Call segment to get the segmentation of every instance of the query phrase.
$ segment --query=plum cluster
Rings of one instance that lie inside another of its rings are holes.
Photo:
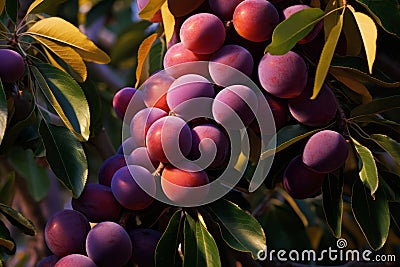
[[[138,228],[127,230],[116,222],[120,215],[122,207],[120,206],[111,193],[109,187],[97,184],[91,184],[86,187],[81,197],[77,199],[73,200],[73,210],[65,209],[54,214],[48,221],[45,228],[45,240],[48,247],[53,254],[41,260],[38,265],[40,267],[65,267],[78,266],[82,267],[121,266],[131,266],[135,263],[139,266],[154,266],[154,253],[157,243],[161,236],[161,233],[152,229]]]

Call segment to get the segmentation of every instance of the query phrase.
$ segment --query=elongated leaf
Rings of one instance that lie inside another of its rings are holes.
[[[8,229],[2,221],[0,219],[0,247],[2,247],[6,249],[8,254],[14,254],[16,246],[15,242],[11,237],[10,233]]]
[[[35,0],[30,6],[27,11],[26,15],[31,14],[42,13],[46,13],[52,11],[53,11],[61,4],[67,0]]]
[[[109,63],[110,59],[107,54],[100,49],[90,40],[82,33],[72,24],[58,17],[49,17],[41,20],[35,23],[25,34],[32,36],[32,37],[37,36],[49,39],[56,42],[72,47],[84,60],[101,64]]]
[[[1,80],[0,83],[0,143],[1,145],[7,126],[8,110],[7,106],[7,102],[3,86]]]
[[[350,75],[346,71],[339,69],[334,69],[329,72],[338,80],[338,81],[342,83],[350,89],[355,92],[362,96],[362,104],[366,104],[372,101],[372,97],[369,91],[365,85]]]
[[[211,204],[209,204],[209,211],[218,224],[223,238],[228,245],[234,249],[245,252],[250,252],[253,258],[257,258],[259,250],[264,250],[266,246],[266,238],[263,229],[256,219],[231,202],[222,199]]]
[[[19,1],[13,0],[6,0],[6,3],[5,8],[8,15],[10,19],[15,23],[18,17]]]
[[[346,10],[344,16],[343,32],[345,36],[346,40],[352,40],[348,42],[346,42],[346,55],[353,56],[357,56],[360,54],[362,46],[362,39],[360,33],[358,29],[357,23],[349,8],[346,8]]]
[[[142,83],[148,78],[149,74],[149,66],[144,66],[146,65],[144,64],[149,65],[149,61],[148,57],[152,46],[155,41],[157,40],[158,35],[159,34],[155,33],[146,38],[141,44],[139,47],[138,54],[138,62],[136,72],[136,84],[135,86],[137,89],[140,85]],[[147,60],[147,64],[146,63]]]
[[[198,253],[197,249],[196,232],[196,223],[192,217],[188,214],[186,214],[184,224],[184,252],[183,250],[184,256],[183,267],[199,266],[197,264]]]
[[[358,224],[372,249],[377,250],[383,247],[388,236],[390,223],[390,216],[388,204],[384,191],[380,188],[375,192],[375,199],[373,199],[369,193],[369,189],[363,185],[361,181],[357,180],[354,184],[352,192],[351,203],[352,211]]]
[[[5,8],[6,0],[0,0],[0,16],[2,14]]]
[[[181,220],[182,211],[178,209],[173,215],[170,220],[166,229],[157,245],[155,253],[155,261],[157,267],[169,266],[173,267],[177,266],[181,266],[181,259],[178,253],[178,247],[180,240],[179,238],[180,234],[181,223],[183,223],[183,220]]]
[[[324,128],[318,129],[313,130],[307,127],[300,124],[290,125],[286,126],[279,130],[276,134],[276,149],[271,149],[262,152],[260,158],[264,159],[270,156],[275,153],[277,153],[285,149],[291,145],[323,129],[330,127],[328,126]],[[269,145],[266,147],[270,147]]]
[[[0,213],[4,215],[10,222],[12,224],[22,231],[24,233],[28,235],[34,236],[35,234],[35,227],[32,222],[21,213],[4,204],[0,203]]]
[[[79,54],[75,50],[69,46],[58,43],[53,41],[49,39],[38,36],[34,36],[32,37],[42,44],[46,48],[52,52],[61,59],[67,64],[78,74],[80,78],[79,82],[85,81],[87,77],[87,71],[86,66],[83,60]],[[66,72],[58,63],[54,66]]]
[[[373,20],[368,16],[363,13],[359,12],[353,12],[354,17],[357,23],[363,42],[367,58],[369,69],[369,73],[372,73],[372,69],[374,61],[375,61],[376,53],[377,30],[376,26]]]
[[[366,147],[360,144],[357,140],[353,139],[352,140],[360,159],[362,162],[362,167],[359,173],[360,178],[363,183],[366,187],[370,189],[370,193],[373,198],[375,198],[375,192],[377,191],[379,184],[379,180],[377,167],[373,156],[371,151]]]
[[[380,69],[376,68],[373,69],[373,73],[371,75],[369,74],[368,65],[365,59],[358,57],[345,56],[347,57],[335,57],[332,59],[331,66],[332,69],[341,69],[346,71],[352,74],[356,79],[366,81],[370,81],[378,85],[385,87],[392,88],[396,88],[400,86],[400,77],[391,77],[387,74],[382,72]]]
[[[391,221],[391,225],[394,230],[398,233],[400,233],[400,203],[396,202],[389,202],[389,207],[392,220]]]
[[[166,1],[167,0],[151,0],[150,2],[149,0],[147,4],[139,13],[140,18],[148,20],[152,18],[158,10],[160,10],[162,6]]]
[[[400,27],[399,29],[400,21],[400,8],[397,0],[355,0],[359,3],[366,7],[377,23],[383,27],[387,32],[400,36]]]
[[[20,175],[26,180],[28,189],[33,198],[37,201],[41,200],[47,195],[50,185],[50,181],[47,172],[47,170],[37,165],[33,153],[30,149],[26,150],[20,147],[18,147],[10,151],[8,155],[8,160],[10,164],[16,171]]]
[[[324,17],[324,22],[323,20],[324,28],[325,40],[327,39],[329,34],[335,25],[338,23],[340,15],[339,10],[337,9],[340,5],[339,1],[335,0],[330,0],[327,4],[324,11],[326,12],[324,13],[330,13],[329,15]]]
[[[326,75],[327,75],[334,52],[339,39],[343,24],[343,20],[344,8],[342,13],[339,17],[337,24],[333,27],[329,34],[322,51],[317,67],[314,86],[313,91],[313,95],[310,99],[315,99],[318,95],[325,81]]]
[[[303,38],[312,31],[315,25],[324,17],[324,13],[321,9],[317,8],[308,8],[295,13],[287,19],[280,23],[275,29],[272,36],[272,42],[267,47],[265,51],[271,54],[276,55],[281,55],[286,53],[290,50],[295,46],[297,42]]]
[[[2,185],[0,189],[0,203],[6,204],[7,205],[11,205],[14,196],[15,190],[15,172],[13,171],[11,172],[10,172],[4,180]]]
[[[377,99],[367,104],[361,105],[355,108],[351,111],[350,117],[352,118],[360,116],[363,116],[375,114],[382,113],[382,112],[398,108],[400,108],[400,96],[391,96],[389,97],[388,97]]]
[[[324,181],[322,186],[323,206],[324,213],[329,227],[333,234],[337,238],[341,238],[343,207],[343,201],[342,197],[343,191],[343,175],[338,176],[333,174],[328,174]]]
[[[81,145],[74,137],[69,130],[63,127],[55,126],[48,124],[43,120],[40,126],[40,131],[46,150],[46,156],[51,168],[57,177],[63,184],[68,189],[72,192],[73,197],[78,198],[82,191],[86,182],[88,174],[88,167],[85,153]]]
[[[161,10],[161,12],[163,21],[163,25],[165,34],[165,39],[167,43],[171,40],[174,30],[175,22],[175,18],[173,14],[171,14],[171,12],[168,7],[168,2],[166,2],[162,5]],[[182,1],[178,1],[181,3],[182,3]],[[197,1],[195,2],[199,2],[201,1]]]
[[[389,170],[400,175],[400,143],[389,137],[385,135],[379,134],[372,134],[371,137],[374,141],[378,143],[388,154],[391,159],[390,164],[394,166],[390,166]]]
[[[357,118],[355,118],[351,120],[355,122],[365,123],[370,124],[368,123],[373,123],[386,128],[390,128],[391,130],[396,131],[399,135],[400,133],[400,124],[396,122],[389,120],[386,119],[378,115],[372,114],[374,115],[355,117]]]
[[[218,248],[214,239],[199,219],[196,223],[196,230],[197,252],[197,261],[195,266],[214,267],[220,267],[221,265],[220,257]]]
[[[48,64],[37,64],[37,68],[33,67],[31,68],[41,90],[47,99],[68,128],[77,136],[79,140],[88,140],[90,132],[89,130],[90,124],[90,116],[89,107],[85,96],[81,88],[69,75],[55,67]]]

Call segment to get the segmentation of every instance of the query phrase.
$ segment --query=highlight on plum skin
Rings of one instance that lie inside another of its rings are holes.
[[[88,257],[94,261],[98,267],[106,267],[110,266],[117,267],[121,267],[127,264],[132,255],[132,244],[129,236],[125,229],[120,225],[113,222],[105,221],[94,226],[89,232],[86,241],[86,249]]]
[[[182,156],[187,156],[191,150],[192,142],[192,137],[190,128],[184,120],[175,116],[167,116],[161,118],[152,124],[147,133],[146,138],[146,143],[150,156],[156,160],[166,163],[174,163],[182,160]]]
[[[256,94],[253,90],[246,86],[242,85],[233,85],[223,89],[217,94],[213,103],[212,110],[213,116],[216,121],[224,127],[228,129],[240,129],[249,125],[253,120],[257,112],[258,106],[258,99]]]
[[[185,20],[181,27],[180,32],[180,38],[182,43],[186,49],[188,49],[197,54],[210,54],[216,52],[223,45],[226,36],[225,27],[222,21],[216,16],[212,14],[208,13],[199,13],[189,17],[189,18]]]
[[[91,223],[92,222],[97,223],[103,221],[116,221],[119,217],[122,210],[122,206],[116,200],[113,195],[110,187],[104,185],[98,184],[86,184],[84,189],[79,198],[75,199],[74,197],[71,202],[73,209],[78,211],[85,215]]]
[[[264,55],[259,64],[258,69],[258,75],[261,86],[269,93],[280,98],[293,98],[298,96],[302,93],[306,86],[308,78],[308,72],[306,64],[303,58],[298,54],[292,51],[290,51],[283,55],[272,55],[268,53]]]
[[[253,71],[254,66],[254,62],[253,57],[249,51],[241,46],[237,45],[229,44],[231,45],[225,45],[215,53],[211,56],[210,60],[209,69],[210,75],[215,83],[221,86],[228,86],[234,80],[242,77],[238,77],[238,70],[245,75],[250,77]],[[235,71],[225,66],[233,67],[236,71]]]
[[[86,237],[90,229],[89,220],[81,213],[74,210],[62,210],[52,215],[46,224],[44,234],[46,243],[52,253],[59,257],[63,257],[67,255],[76,253],[81,254],[85,254],[85,243]]]
[[[93,261],[93,260],[88,257],[84,255],[78,254],[70,254],[72,255],[68,255],[60,259],[54,266],[55,267],[70,267],[74,266],[85,267],[99,267]]]
[[[284,172],[283,179],[283,184],[284,188],[293,198],[300,199],[310,198],[316,196],[320,191],[325,175],[314,171],[305,165],[302,161],[301,154],[292,159],[286,168]]]
[[[167,165],[164,169],[161,176],[161,186],[166,196],[173,202],[179,205],[184,204],[189,204],[198,203],[204,200],[209,192],[207,187],[197,188],[197,191],[192,190],[198,187],[203,186],[209,184],[209,178],[207,174],[204,170],[200,170],[201,168],[193,163],[189,162],[185,162],[185,168],[177,168],[171,165]]]
[[[135,113],[145,107],[143,99],[142,92],[141,91],[131,87],[125,87],[121,89],[114,95],[112,104],[115,111],[118,117],[123,120],[128,110],[128,115],[125,121],[129,121]],[[127,109],[129,105],[129,110]],[[132,104],[131,102],[132,99]]]
[[[175,79],[164,72],[160,73],[156,73],[151,76],[142,84],[141,88],[143,96],[143,100],[147,107],[154,107],[159,108],[165,111],[165,112],[169,112],[169,108],[166,101],[166,96],[168,89]]]
[[[190,153],[190,159],[197,160],[200,156],[207,160],[208,159],[213,159],[208,167],[213,168],[217,168],[223,166],[229,155],[229,150],[230,146],[229,141],[225,133],[216,125],[207,123],[209,124],[201,124],[192,128],[192,149]],[[216,153],[214,158],[212,158],[213,154],[214,148],[216,149]]]
[[[160,162],[151,157],[148,151],[147,147],[138,147],[126,158],[127,162],[127,164],[132,165],[136,165],[141,166],[147,169],[148,171],[153,172],[155,171],[160,163]]]
[[[328,173],[336,170],[342,166],[345,162],[347,158],[349,152],[347,143],[344,137],[339,133],[335,131],[329,130],[323,130],[312,135],[309,139],[306,144],[302,155],[302,159],[305,164],[312,169],[317,172],[324,173]]]
[[[280,21],[278,12],[274,6],[270,2],[263,0],[246,0],[242,2],[235,8],[233,16],[233,24],[236,31],[239,35],[248,40],[254,42],[262,42],[271,39],[273,30]]]
[[[146,136],[149,129],[152,124],[159,119],[168,115],[168,113],[161,109],[153,107],[145,108],[136,113],[136,114],[131,121],[130,126],[130,133],[136,144],[141,147],[146,145]]]
[[[154,200],[153,197],[156,192],[156,185],[155,180],[153,176],[148,170],[141,166],[133,165],[128,165],[118,170],[114,175],[112,179],[111,185],[111,189],[114,196],[119,203],[124,207],[131,210],[141,210],[146,208],[150,206]]]

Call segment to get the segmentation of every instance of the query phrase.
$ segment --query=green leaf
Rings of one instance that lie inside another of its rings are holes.
[[[400,203],[398,202],[389,202],[389,207],[392,220],[391,221],[391,226],[398,232],[396,233],[400,233]]]
[[[81,88],[69,75],[55,67],[48,64],[37,64],[37,68],[33,66],[31,68],[35,78],[36,79],[41,90],[51,105],[68,128],[76,135],[79,140],[88,140],[90,132],[89,128],[90,126],[90,116],[89,107],[85,96]]]
[[[372,134],[370,137],[384,149],[388,154],[391,159],[388,163],[390,163],[386,165],[393,165],[391,166],[387,166],[389,170],[397,174],[398,175],[400,175],[400,143],[389,137],[385,135],[379,134]]]
[[[383,247],[389,234],[390,218],[389,208],[384,191],[380,187],[375,194],[375,199],[373,199],[369,193],[369,189],[363,185],[360,180],[356,180],[353,187],[351,201],[352,211],[358,224],[372,249],[377,250]]]
[[[353,15],[357,23],[363,41],[366,54],[369,68],[369,73],[372,73],[372,69],[374,61],[375,61],[376,53],[377,29],[375,24],[373,20],[368,16],[363,13],[359,12],[353,12]]]
[[[256,219],[241,209],[235,204],[226,200],[221,199],[221,200],[215,202],[208,205],[208,209],[212,216],[218,224],[223,238],[229,246],[236,250],[244,252],[250,252],[253,258],[257,258],[259,250],[264,250],[266,246],[266,238],[263,229]]]
[[[23,34],[31,36],[37,36],[49,39],[56,42],[69,46],[75,50],[85,61],[93,62],[101,64],[105,64],[110,62],[110,59],[107,54],[100,49],[85,35],[77,28],[72,24],[58,17],[51,17],[40,20],[30,27],[28,31]]]
[[[178,253],[178,248],[180,241],[180,231],[183,220],[181,219],[182,211],[178,209],[173,215],[170,220],[166,229],[158,243],[155,253],[155,262],[157,267],[170,266],[172,267],[177,266],[181,266],[181,259]]]
[[[14,196],[15,190],[15,173],[16,172],[12,171],[5,178],[0,189],[0,203],[6,204],[7,205],[11,205]]]
[[[320,58],[317,67],[314,86],[313,91],[313,95],[310,99],[315,99],[318,95],[325,81],[326,75],[327,75],[334,52],[339,39],[343,24],[343,17],[345,9],[344,8],[341,15],[340,15],[337,23],[332,29],[329,33],[328,37],[322,50]]]
[[[0,203],[0,213],[2,213],[10,222],[12,224],[18,228],[24,233],[28,235],[33,236],[35,235],[35,227],[32,222],[28,219],[21,213],[4,204]]]
[[[374,68],[371,75],[369,73],[368,65],[366,60],[360,57],[351,57],[353,56],[339,57],[337,56],[332,59],[331,66],[332,69],[341,69],[348,72],[352,74],[355,79],[362,81],[369,81],[381,86],[391,88],[396,88],[400,86],[400,77],[391,77],[387,74],[382,72],[383,71],[377,68]]]
[[[375,192],[377,191],[379,184],[379,180],[377,167],[373,156],[371,151],[366,147],[362,145],[356,140],[352,138],[355,148],[362,163],[362,167],[360,171],[359,170],[359,175],[361,180],[366,187],[370,189],[370,193],[373,198],[375,198]]]
[[[356,122],[369,124],[372,123],[382,126],[386,128],[391,128],[389,129],[396,131],[399,135],[400,133],[400,124],[396,122],[389,120],[388,120],[384,118],[379,115],[371,114],[373,115],[369,115],[357,117],[352,119],[352,121]]]
[[[221,263],[220,258],[219,251],[215,241],[211,234],[208,231],[200,220],[197,220],[195,226],[196,226],[195,231],[196,235],[197,253],[197,260],[194,266],[215,267],[221,267]]]
[[[74,198],[78,198],[83,190],[85,184],[88,176],[88,166],[85,154],[81,144],[76,140],[69,130],[63,127],[55,126],[48,124],[43,120],[40,125],[40,131],[46,150],[46,156],[51,168],[57,177],[63,184],[68,189],[71,191]]]
[[[19,1],[13,0],[6,0],[6,3],[5,8],[7,13],[9,17],[14,23],[16,22],[18,17]]]
[[[3,86],[1,80],[0,82],[0,144],[1,144],[7,127],[8,109],[7,101]]]
[[[184,256],[183,267],[199,266],[197,264],[198,253],[197,251],[196,230],[196,223],[192,217],[188,214],[186,214],[184,224],[184,243],[183,248],[184,248],[183,252]]]
[[[95,136],[97,135],[102,131],[103,127],[103,120],[102,113],[103,115],[102,101],[101,97],[95,83],[89,80],[82,84],[82,88],[84,92],[86,99],[87,99],[90,111],[90,131],[91,135]]]
[[[399,27],[400,23],[400,7],[397,0],[355,0],[359,3],[366,7],[369,12],[373,17],[378,24],[383,27],[384,30],[395,35],[400,36],[400,31]]]
[[[323,183],[322,188],[322,198],[324,214],[329,227],[333,234],[336,238],[340,238],[342,230],[343,203],[342,195],[343,193],[343,175],[338,176],[334,174],[328,174]]]
[[[67,0],[35,0],[30,6],[27,11],[26,15],[30,14],[47,13],[54,12],[55,9],[61,4]]]
[[[326,128],[330,127],[330,125],[324,128],[311,130],[311,129],[307,127],[300,124],[290,125],[286,126],[279,130],[276,134],[276,149],[269,149],[261,153],[260,159],[264,159],[268,157],[285,149],[295,143],[313,134]],[[270,148],[270,145],[266,146]]]
[[[291,16],[282,22],[277,26],[273,32],[272,38],[272,42],[266,47],[265,52],[275,55],[281,55],[286,53],[294,47],[297,43],[297,42],[303,38],[312,31],[315,25],[324,17],[324,13],[321,9],[317,8],[308,8],[295,13]]]
[[[8,229],[2,221],[0,219],[0,247],[1,247],[5,248],[8,254],[14,254],[15,252],[16,246],[15,242],[11,237],[10,233]]]
[[[370,103],[358,106],[351,111],[350,117],[353,118],[361,116],[365,116],[375,114],[381,113],[386,111],[398,108],[400,108],[400,96],[399,95],[395,96],[386,97],[374,100]]]
[[[33,198],[37,201],[42,200],[47,194],[50,186],[50,182],[47,171],[46,169],[41,167],[36,163],[33,152],[29,149],[25,150],[21,147],[16,147],[7,154],[9,164],[16,170],[16,172],[26,180],[28,189]]]
[[[358,28],[357,23],[350,9],[351,8],[346,8],[344,16],[343,28],[343,32],[346,39],[346,40],[350,40],[352,41],[346,42],[346,55],[354,56],[358,56],[360,54],[362,46],[362,39]]]
[[[80,79],[77,81],[81,82],[85,81],[87,77],[87,71],[86,66],[83,60],[79,54],[75,50],[69,46],[55,42],[49,39],[38,36],[32,36],[36,40],[44,47],[46,54],[53,65],[62,70],[66,72],[64,68],[63,68],[57,63],[51,60],[52,56],[47,52],[50,51],[57,56],[67,64],[78,74]]]
[[[162,6],[166,1],[167,0],[151,0],[150,2],[149,0],[147,4],[139,13],[140,18],[148,20],[152,18],[158,10],[160,10]]]

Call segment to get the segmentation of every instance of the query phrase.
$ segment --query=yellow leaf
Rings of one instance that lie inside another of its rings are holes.
[[[32,37],[37,36],[49,39],[63,44],[68,46],[72,48],[81,56],[83,60],[103,64],[111,62],[109,56],[95,45],[88,37],[81,32],[72,24],[58,17],[49,17],[41,20],[37,22],[26,32],[24,34],[32,36]]]
[[[39,42],[45,47],[56,55],[65,62],[78,74],[81,79],[79,82],[86,80],[87,76],[87,71],[86,66],[81,57],[75,50],[68,46],[60,44],[49,39],[37,36],[32,37]],[[59,64],[55,65],[52,61],[52,64],[59,68]],[[62,67],[61,70],[65,71]]]
[[[143,41],[139,47],[138,52],[138,62],[136,72],[136,83],[135,87],[138,88],[142,81],[143,82],[148,76],[148,74],[144,76],[142,75],[143,69],[145,65],[146,60],[148,60],[148,56],[150,51],[153,44],[156,40],[158,36],[158,34],[157,33],[153,33],[153,34],[149,36]]]
[[[375,60],[376,54],[377,29],[375,24],[373,20],[367,15],[363,13],[359,12],[353,12],[354,17],[357,23],[363,41],[366,54],[369,68],[369,72],[372,73],[372,68]]]
[[[324,20],[324,26],[325,40],[327,39],[329,34],[334,26],[337,25],[339,18],[340,14],[338,10],[337,11],[333,11],[339,7],[339,5],[338,0],[330,0],[326,6],[325,10],[325,14],[332,12],[332,13],[325,17]]]
[[[358,56],[360,53],[362,45],[362,41],[361,36],[358,29],[357,23],[355,20],[350,8],[347,8],[344,15],[344,21],[343,32],[346,38],[346,55],[353,56]]]
[[[321,88],[325,81],[326,76],[328,72],[334,53],[337,44],[339,39],[343,24],[343,20],[344,8],[342,13],[339,17],[337,24],[333,27],[329,33],[328,37],[322,51],[317,67],[314,86],[313,91],[313,95],[310,99],[315,99],[318,95]]]
[[[0,16],[3,12],[5,7],[6,0],[0,0]]]
[[[162,6],[166,1],[167,0],[150,0],[146,6],[140,11],[138,15],[143,19],[150,20],[158,10],[160,10]]]
[[[344,71],[339,69],[335,69],[330,71],[330,72],[338,81],[342,83],[350,89],[355,92],[362,96],[362,103],[364,104],[368,103],[372,101],[372,97],[369,91],[364,84],[363,84],[359,81],[358,81]]]
[[[162,5],[161,10],[162,15],[164,30],[167,44],[171,40],[174,30],[175,23],[175,19],[168,7],[168,2],[166,2]]]

